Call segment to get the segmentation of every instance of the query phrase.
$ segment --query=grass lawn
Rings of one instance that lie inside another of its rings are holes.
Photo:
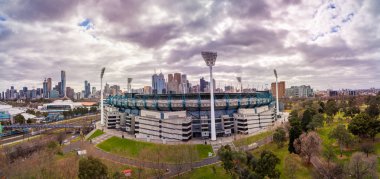
[[[120,172],[127,169],[131,169],[132,170],[132,174],[130,178],[139,178],[138,176],[140,175],[140,178],[149,178],[153,178],[155,173],[154,169],[146,168],[141,168],[140,170],[136,167],[132,166],[124,165],[107,160],[103,159],[101,159],[102,163],[103,163],[107,166],[108,170],[109,178],[112,178],[112,175],[117,172]]]
[[[186,157],[190,156],[189,151],[193,151],[193,161],[204,159],[208,157],[208,153],[213,151],[211,145],[205,145],[201,144],[193,145],[188,145],[184,144],[178,145],[168,145],[151,143],[119,138],[117,137],[112,137],[108,139],[97,145],[99,148],[108,152],[123,156],[130,158],[137,158],[142,159],[148,161],[156,161],[159,153],[161,162],[175,163],[178,159],[178,157]]]
[[[343,117],[344,113],[342,112],[338,112],[334,117],[334,121],[331,123],[325,123],[324,127],[317,129],[316,133],[317,132],[322,140],[322,149],[324,150],[327,148],[325,147],[330,147],[332,146],[334,150],[338,160],[348,161],[352,154],[353,153],[357,151],[358,150],[354,150],[358,147],[356,146],[354,146],[349,149],[343,149],[342,153],[343,155],[341,159],[340,156],[340,149],[338,144],[336,140],[334,139],[330,139],[329,137],[329,133],[339,125],[342,124],[347,126],[349,124],[348,123]],[[338,120],[339,118],[344,120]]]
[[[229,179],[232,177],[226,173],[224,169],[221,165],[221,163],[220,163],[218,164],[217,164],[206,166],[199,168],[197,168],[192,171],[191,171],[179,176],[181,177],[178,178],[188,179],[211,179],[215,178],[220,179]],[[216,172],[214,174],[213,168],[214,167]],[[175,177],[177,178],[179,177]]]
[[[248,145],[258,141],[267,137],[273,135],[274,131],[266,131],[255,135],[240,139],[236,140],[233,142],[236,147],[239,147]]]
[[[90,140],[102,135],[103,133],[104,135],[104,132],[98,129],[86,140]]]
[[[279,165],[276,166],[276,167],[281,173],[280,178],[284,179],[288,178],[285,175],[285,166],[286,164],[284,162],[285,158],[289,155],[289,153],[287,149],[287,145],[279,149],[276,144],[272,142],[272,143],[265,145],[253,151],[252,152],[256,158],[259,158],[262,151],[264,150],[268,150],[274,153],[280,160],[281,161]],[[296,178],[305,179],[312,178],[312,166],[305,166],[301,160],[301,158],[298,158],[299,168],[296,173]],[[287,143],[288,142],[284,143],[287,144]]]

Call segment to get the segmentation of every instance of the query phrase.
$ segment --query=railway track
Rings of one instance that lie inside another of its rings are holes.
[[[21,134],[18,134],[10,136],[0,138],[0,145],[7,145],[19,141],[21,142],[29,139],[43,136],[45,134],[50,134],[55,133],[58,131],[66,129],[64,128],[53,128],[49,129],[40,129],[36,131],[30,132],[26,134],[25,133]],[[92,120],[92,117],[96,117],[100,115],[92,115],[90,116],[84,116],[67,120],[54,122],[48,124],[68,124],[72,125],[75,124],[82,123],[84,118],[85,123],[86,122],[92,121],[96,121],[99,119]],[[68,129],[69,131],[73,129]]]

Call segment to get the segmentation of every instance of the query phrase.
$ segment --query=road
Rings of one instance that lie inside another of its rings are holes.
[[[36,135],[31,135],[31,133],[27,133],[29,134],[20,134],[7,137],[1,138],[0,143],[0,145],[8,145],[24,141],[39,137],[40,136],[41,136],[40,134]],[[82,119],[86,119],[89,117],[93,117],[100,116],[97,114],[95,115],[83,116],[71,119],[60,121],[49,123],[47,124],[75,124],[81,122],[80,120]],[[37,131],[34,132],[41,133],[49,133],[57,131],[63,129],[41,129]]]

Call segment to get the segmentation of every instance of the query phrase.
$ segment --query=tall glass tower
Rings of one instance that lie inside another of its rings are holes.
[[[66,78],[65,71],[62,70],[61,73],[61,92],[62,92],[61,96],[64,97],[66,96]]]

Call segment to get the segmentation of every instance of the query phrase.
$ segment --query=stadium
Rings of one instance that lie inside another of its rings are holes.
[[[122,95],[110,96],[107,100],[104,116],[106,128],[114,128],[122,130],[134,135],[136,138],[157,139],[176,141],[187,141],[193,138],[207,139],[211,137],[210,102],[210,93],[186,94],[134,94],[129,93]],[[244,134],[251,134],[273,125],[276,120],[275,101],[269,91],[259,91],[251,93],[218,93],[214,94],[215,100],[215,124],[217,137],[229,136],[235,133]]]

